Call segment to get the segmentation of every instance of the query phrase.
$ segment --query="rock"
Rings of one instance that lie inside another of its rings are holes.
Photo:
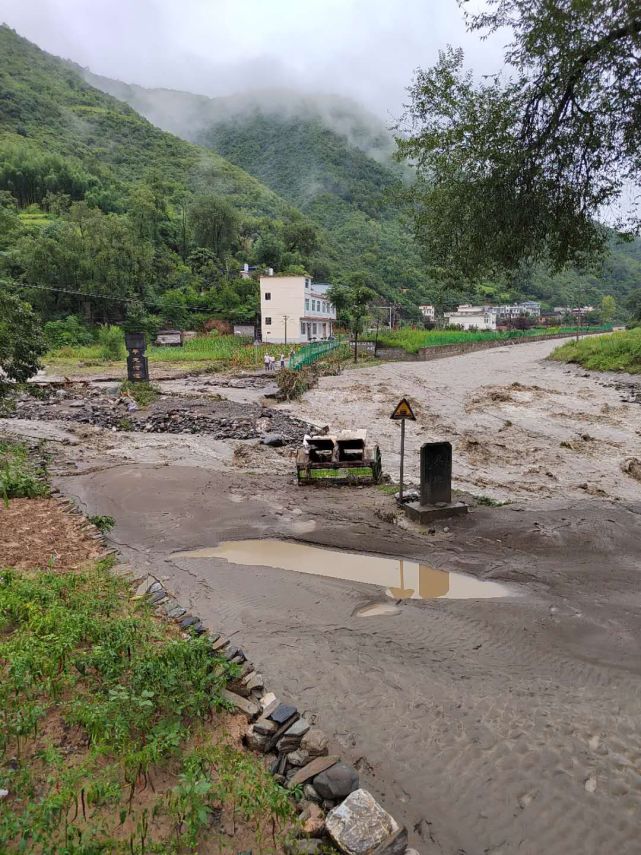
[[[288,782],[288,786],[292,788],[298,785],[306,782],[330,767],[339,761],[339,756],[327,756],[325,757],[317,757],[312,760],[302,768],[297,771]]]
[[[359,788],[359,776],[356,770],[352,767],[344,763],[338,763],[318,775],[313,780],[313,786],[322,798],[327,799],[336,800],[344,798]]]
[[[310,728],[310,724],[303,719],[300,719],[289,727],[279,741],[277,745],[279,751],[288,754],[295,751],[299,748],[302,738]],[[304,752],[305,756],[309,757],[308,752]],[[302,763],[297,765],[303,765]]]
[[[179,625],[181,629],[186,629],[193,625],[197,624],[200,620],[198,618],[192,615],[188,615],[180,621]]]
[[[277,705],[277,698],[273,692],[267,692],[263,697],[260,702],[263,709],[267,716]]]
[[[299,818],[302,822],[302,830],[305,835],[309,837],[321,837],[324,831],[324,821],[325,815],[321,808],[316,803],[311,802],[301,814]]]
[[[259,706],[252,701],[227,690],[223,689],[220,694],[224,699],[246,715],[247,715],[250,720],[256,718],[260,712]]]
[[[263,677],[260,673],[254,672],[249,674],[244,678],[243,683],[247,690],[250,692],[255,689],[262,689],[264,686],[264,681]]]
[[[156,583],[155,578],[148,575],[140,582],[135,592],[134,597],[140,598],[144,596],[148,591],[151,585]],[[157,584],[160,585],[159,581]]]
[[[261,439],[261,444],[272,447],[282,447],[285,443],[284,439],[281,434],[275,433],[266,433]]]
[[[302,751],[306,751],[310,757],[317,757],[326,755],[328,752],[328,739],[325,733],[319,728],[313,727],[304,735],[301,741],[300,747]]]
[[[312,784],[305,784],[303,788],[303,793],[306,799],[313,802],[318,803],[322,801],[319,795],[314,788]]]
[[[297,708],[292,705],[281,703],[268,715],[271,719],[279,724],[282,724],[289,719],[295,714],[297,713]]]
[[[162,601],[167,601],[167,595],[164,589],[160,588],[160,589],[151,594],[149,598],[149,602],[153,605],[160,605]]]
[[[257,732],[267,736],[274,734],[278,728],[277,724],[264,716],[262,716],[255,722],[254,727]]]
[[[164,589],[162,585],[161,582],[156,580],[151,584],[147,590],[148,594],[152,595]],[[153,578],[152,576],[148,578]]]
[[[286,731],[285,736],[290,737],[297,737],[302,738],[310,729],[311,726],[303,717],[292,724]]]
[[[169,617],[175,620],[183,617],[186,613],[186,609],[180,606],[176,606],[168,612],[168,617]]]
[[[287,754],[289,765],[296,767],[302,767],[308,764],[312,758],[310,756],[307,752],[302,751],[298,749]]]
[[[264,752],[268,736],[257,732],[253,726],[251,726],[245,735],[245,742],[250,749],[257,751]]]
[[[348,855],[402,855],[407,845],[407,836],[405,830],[380,806],[369,792],[363,789],[357,789],[327,815],[325,823],[327,832],[332,840],[340,850]]]

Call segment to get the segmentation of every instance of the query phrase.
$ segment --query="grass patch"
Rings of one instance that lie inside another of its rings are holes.
[[[631,373],[641,373],[641,327],[596,337],[583,338],[578,341],[569,342],[556,349],[549,357],[554,360],[578,364],[587,369],[599,371],[623,371]]]
[[[49,488],[46,479],[46,473],[43,465],[35,463],[29,455],[29,451],[25,444],[1,441],[0,446],[0,496],[5,504],[12,498],[35,498],[49,495]]]
[[[474,499],[476,505],[492,507],[501,507],[508,504],[510,503],[507,501],[496,500],[488,496],[484,495],[474,496]]]
[[[106,515],[95,515],[87,517],[88,521],[96,527],[100,531],[104,533],[108,532],[115,526],[115,520],[112,516]]]
[[[197,337],[188,341],[181,347],[157,347],[153,344],[147,348],[146,354],[151,364],[180,364],[203,363],[219,364],[223,367],[255,369],[263,369],[265,353],[271,355],[278,359],[283,352],[287,359],[292,348],[297,349],[299,345],[265,344],[255,346],[246,339],[236,336],[207,335]],[[95,365],[120,364],[121,360],[108,359],[100,344],[71,347],[67,346],[50,351],[45,358],[46,362],[82,363]]]
[[[402,328],[397,330],[380,332],[378,338],[379,345],[386,347],[399,347],[410,353],[417,353],[421,348],[471,343],[475,342],[509,340],[541,335],[576,334],[576,327],[534,327],[528,330],[514,330],[494,332],[449,330],[424,330],[413,328]],[[611,327],[603,327],[605,331]],[[590,328],[593,330],[601,328]]]
[[[175,626],[158,620],[143,601],[131,601],[128,583],[110,573],[108,562],[99,562],[81,573],[0,571],[0,779],[10,796],[0,801],[0,851],[54,853],[178,853],[195,851],[205,834],[218,840],[217,850],[230,851],[238,848],[223,830],[241,823],[261,849],[264,843],[279,849],[293,815],[288,796],[256,760],[215,729],[225,706],[220,692],[239,668],[213,655],[207,636],[183,638]]]
[[[157,400],[160,395],[160,390],[154,385],[148,382],[139,382],[125,381],[120,388],[121,393],[127,395],[135,401],[138,406],[145,407]]]

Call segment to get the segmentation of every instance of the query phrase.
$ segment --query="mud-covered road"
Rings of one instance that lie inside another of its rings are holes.
[[[295,487],[290,450],[200,436],[129,434],[53,422],[9,420],[0,429],[52,437],[57,483],[90,513],[111,514],[117,522],[111,537],[131,565],[165,577],[167,587],[216,629],[234,637],[282,699],[314,711],[342,754],[358,766],[364,783],[404,822],[421,853],[590,855],[639,852],[638,818],[641,813],[641,484],[623,469],[638,452],[641,407],[625,401],[610,380],[541,361],[551,345],[538,343],[421,364],[387,364],[324,378],[291,415],[344,427],[368,426],[382,445],[385,468],[394,473],[397,429],[388,416],[400,395],[410,395],[420,422],[407,430],[412,455],[423,440],[453,438],[457,486],[472,494],[510,500],[504,507],[475,506],[467,517],[423,531],[399,519],[392,498],[379,488],[312,490]],[[401,599],[398,613],[360,618],[359,608],[386,599],[384,590],[365,583],[308,575],[257,564],[242,567],[218,557],[192,558],[178,554],[234,539],[289,538],[328,547],[407,558],[434,567],[506,583],[513,595],[499,600]]]
[[[381,446],[387,471],[398,472],[400,427],[388,418],[402,395],[410,397],[418,422],[407,426],[407,474],[417,482],[420,444],[427,441],[450,440],[454,447],[454,479],[459,488],[498,499],[568,498],[589,495],[637,501],[641,494],[641,483],[623,472],[629,459],[641,456],[641,406],[624,403],[630,393],[611,375],[602,377],[561,363],[543,360],[560,342],[554,341],[503,347],[430,362],[390,363],[321,379],[319,386],[306,395],[302,406],[294,405],[296,415],[316,421],[327,421],[339,427],[367,425]]]

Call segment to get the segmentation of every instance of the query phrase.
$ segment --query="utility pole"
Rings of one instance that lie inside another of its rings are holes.
[[[287,343],[287,322],[289,318],[289,316],[287,315],[283,315],[284,325],[284,334],[285,342],[284,340],[285,346]]]

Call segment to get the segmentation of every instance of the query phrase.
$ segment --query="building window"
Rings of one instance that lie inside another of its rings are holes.
[[[301,335],[303,335],[304,336],[306,332],[306,326],[304,322],[302,320],[300,324]]]
[[[310,307],[310,302],[309,298],[306,298],[305,301],[305,309],[308,311]]]
[[[269,292],[265,292],[264,298],[266,301],[271,300],[271,293]]]
[[[315,323],[313,323],[312,327],[312,331],[315,336],[317,333],[317,324]]]
[[[311,286],[311,280],[307,278],[305,280],[305,288],[309,289]]]
[[[271,317],[266,317],[265,320],[265,325],[269,326],[270,324],[271,326]]]

